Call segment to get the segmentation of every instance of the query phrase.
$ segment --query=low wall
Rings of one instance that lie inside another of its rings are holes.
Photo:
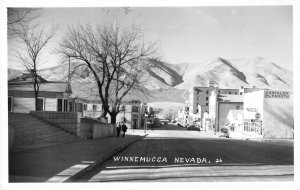
[[[80,125],[80,129],[79,136],[85,139],[92,139],[93,137],[93,127],[95,122],[99,122],[94,119],[90,118],[82,118],[81,121]]]
[[[93,138],[94,139],[109,137],[114,135],[116,130],[114,124],[105,123],[95,119],[89,118],[82,118],[81,121],[81,128],[80,135],[82,138],[89,139]]]
[[[65,112],[45,111],[31,111],[30,113],[34,116],[62,128],[67,131],[80,137],[84,139],[94,139],[107,137],[115,135],[116,133],[115,125],[101,122],[95,119],[89,118],[82,118],[82,114],[81,113],[71,112]]]
[[[32,111],[29,113],[43,120],[53,124],[57,126],[62,128],[67,131],[78,136],[79,136],[80,130],[80,124],[82,115],[81,113],[73,112],[65,112],[47,111]]]
[[[94,123],[93,128],[93,139],[108,137],[112,136],[114,135],[116,130],[115,131],[115,126],[114,124],[102,123],[98,122],[100,123]]]

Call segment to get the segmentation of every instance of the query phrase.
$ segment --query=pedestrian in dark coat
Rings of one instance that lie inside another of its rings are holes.
[[[125,137],[125,133],[127,132],[127,127],[123,122],[122,126],[123,138]]]
[[[121,125],[120,122],[119,122],[116,127],[117,133],[117,137],[119,137],[121,129]]]

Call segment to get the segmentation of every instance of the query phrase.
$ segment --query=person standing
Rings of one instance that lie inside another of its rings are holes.
[[[126,131],[127,133],[127,127],[124,123],[124,121],[122,125],[123,139],[125,136]]]
[[[117,137],[119,137],[121,129],[121,125],[120,122],[119,122],[116,127],[117,133]]]

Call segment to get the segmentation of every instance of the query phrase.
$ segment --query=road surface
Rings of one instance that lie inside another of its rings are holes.
[[[148,136],[127,148],[127,149],[112,157],[97,168],[76,180],[82,182],[114,182],[119,181],[123,182],[142,181],[256,181],[293,180],[293,175],[294,171],[293,167],[294,161],[293,146],[293,142],[270,143],[251,141],[220,138],[213,137],[201,132],[184,130],[177,128],[179,130],[152,130],[148,131]],[[129,133],[142,133],[145,131],[139,130],[129,131]]]

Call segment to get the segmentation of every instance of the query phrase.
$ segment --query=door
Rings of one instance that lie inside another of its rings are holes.
[[[13,101],[12,97],[8,97],[8,112],[12,112],[12,99]]]
[[[44,103],[44,99],[42,98],[38,98],[37,101],[37,106],[36,110],[39,111],[43,111]]]
[[[133,126],[134,129],[137,129],[137,119],[133,119],[134,124],[133,122],[134,125]]]

